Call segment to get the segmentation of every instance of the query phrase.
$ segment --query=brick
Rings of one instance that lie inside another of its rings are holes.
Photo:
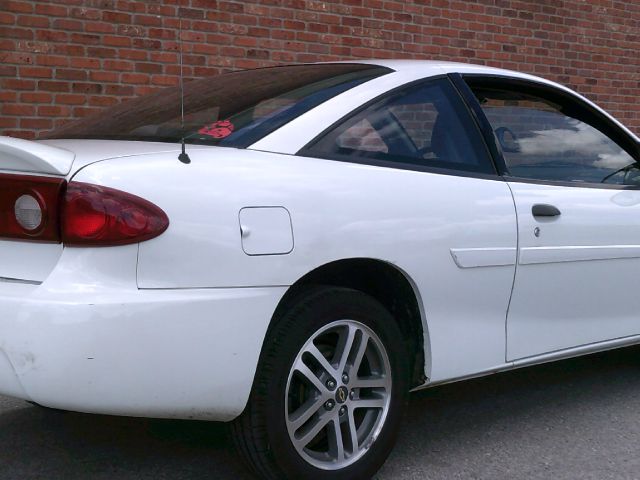
[[[118,51],[112,48],[96,47],[87,47],[87,54],[91,57],[110,58],[114,58],[118,57]]]
[[[177,36],[177,32],[172,29],[152,28],[148,28],[148,34],[150,38],[161,39],[175,39]]]
[[[97,34],[73,33],[71,36],[71,40],[73,43],[77,43],[85,45],[99,45],[101,41],[101,36]]]
[[[118,82],[120,75],[121,74],[117,72],[96,70],[89,72],[89,76],[91,81],[100,82],[107,82],[114,83]]]
[[[150,82],[150,78],[148,74],[130,73],[123,73],[121,76],[121,82],[125,84],[147,84]]]
[[[63,31],[43,30],[35,30],[35,38],[37,41],[52,42],[62,42],[67,41],[68,37],[68,33]]]
[[[101,63],[99,59],[88,58],[84,57],[74,57],[69,59],[69,66],[75,68],[86,69],[90,74],[92,70],[100,68]]]
[[[103,68],[108,71],[130,71],[134,70],[134,63],[129,61],[115,60],[104,60],[103,64]]]
[[[107,96],[88,96],[88,104],[91,106],[102,107],[106,107],[111,106],[119,102],[115,97]]]
[[[4,38],[0,37],[0,50],[9,51],[15,51],[16,49],[17,43],[11,39]]]
[[[101,17],[103,22],[120,24],[125,23],[131,23],[132,17],[130,14],[125,13],[121,12],[107,11],[103,11]]]
[[[24,28],[16,28],[2,25],[0,28],[0,38],[22,39],[29,40],[34,38],[34,34],[32,29]]]
[[[40,106],[38,109],[38,115],[46,117],[61,117],[68,116],[71,111],[69,107],[65,106]]]
[[[53,21],[53,28],[63,30],[82,31],[83,27],[83,23],[77,20],[72,20],[65,18],[63,19],[57,19]]]
[[[5,103],[12,102],[16,102],[18,98],[18,93],[14,91],[0,91],[0,102]]]
[[[113,33],[116,31],[116,27],[113,23],[109,23],[97,21],[90,21],[92,22],[86,21],[88,22],[84,22],[84,31],[92,33]]]
[[[153,15],[138,15],[134,17],[133,22],[138,25],[153,26],[162,26],[162,17]]]
[[[15,24],[16,20],[16,16],[13,14],[6,12],[0,12],[0,24],[11,25]]]
[[[64,56],[52,55],[37,55],[35,58],[35,64],[39,65],[56,66],[67,66],[69,63],[69,57]],[[58,53],[68,53],[66,52],[55,52]]]
[[[36,14],[43,15],[50,17],[55,17],[53,16],[61,17],[65,17],[68,15],[68,11],[67,7],[61,5],[43,4],[35,4],[35,9],[34,11]]]
[[[141,38],[134,38],[132,42],[133,47],[146,50],[158,50],[162,48],[162,43],[160,40],[156,40]]]
[[[75,18],[96,20],[100,18],[101,14],[100,10],[96,9],[89,8],[83,7],[78,8],[71,8],[70,15]]]
[[[5,104],[1,107],[0,111],[3,115],[24,116],[33,116],[36,112],[36,107],[31,105],[9,104]]]
[[[17,24],[21,26],[44,28],[49,26],[50,22],[49,18],[41,16],[18,16]]]
[[[78,94],[57,94],[55,97],[55,103],[65,105],[82,105],[87,103],[87,99],[86,95]]]
[[[7,78],[0,81],[0,87],[9,90],[34,90],[36,87],[36,82],[32,80],[29,80],[17,78],[15,79],[11,78]]]
[[[86,70],[68,69],[62,69],[58,68],[55,72],[55,79],[76,80],[85,80],[88,78],[88,74]]]
[[[151,82],[155,85],[168,86],[173,86],[178,84],[178,78],[176,77],[171,77],[163,75],[156,75],[151,78]]]
[[[19,119],[15,117],[0,117],[0,128],[7,129],[12,129],[17,127],[19,122]]]
[[[40,130],[51,129],[53,126],[53,122],[51,119],[41,118],[20,118],[19,122],[19,126],[24,129],[35,130]]]
[[[108,35],[104,35],[101,40],[103,45],[111,47],[131,47],[132,41],[130,38],[122,36]]]
[[[19,41],[17,45],[17,49],[24,52],[41,53],[48,53],[52,51],[52,46],[49,42],[27,41]]]
[[[16,66],[8,65],[1,65],[0,63],[0,77],[14,77],[18,74],[17,73],[18,70]]]
[[[120,58],[134,60],[148,60],[148,52],[143,49],[120,49],[119,52]]]
[[[144,73],[161,73],[164,67],[160,64],[154,63],[137,63],[136,66],[136,71]]]
[[[27,67],[19,67],[19,72],[21,77],[40,78],[51,78],[53,73],[51,68],[43,67],[35,67],[31,66]]]
[[[201,19],[205,17],[204,11],[201,9],[197,9],[182,7],[180,7],[178,13],[179,18],[194,19]]]
[[[42,91],[61,92],[66,92],[70,91],[70,84],[66,82],[60,81],[38,81],[38,89]]]
[[[22,13],[31,13],[34,11],[33,2],[23,1],[15,0],[17,1],[5,0],[1,4],[3,11]]]
[[[98,83],[75,82],[71,84],[71,90],[75,93],[82,93],[86,94],[90,93],[92,94],[101,93],[103,89],[103,85]]]
[[[132,95],[134,91],[133,87],[129,86],[115,85],[107,85],[104,93],[110,95],[117,95],[121,96],[128,95]]]
[[[20,101],[26,103],[37,103],[42,104],[51,103],[53,99],[53,95],[49,93],[39,92],[26,92],[20,94]]]

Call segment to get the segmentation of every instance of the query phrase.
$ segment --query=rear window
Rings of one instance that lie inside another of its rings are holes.
[[[351,88],[392,71],[384,67],[361,64],[320,64],[276,67],[235,72],[184,83],[184,128],[181,121],[180,88],[173,87],[111,107],[93,116],[77,120],[41,136],[46,139],[102,139],[170,142],[179,142],[184,134],[185,143],[228,146],[241,148],[249,146],[276,129],[327,100]]]

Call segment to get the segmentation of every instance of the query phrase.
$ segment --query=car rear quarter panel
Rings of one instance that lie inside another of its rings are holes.
[[[160,206],[168,215],[171,225],[162,236],[140,244],[136,285],[141,289],[166,289],[289,286],[313,269],[336,260],[352,258],[373,258],[393,264],[410,278],[424,304],[424,326],[432,363],[426,367],[428,376],[434,381],[478,372],[505,363],[504,320],[513,279],[513,265],[458,268],[449,249],[487,248],[512,249],[515,263],[516,225],[512,199],[505,182],[361,165],[262,152],[214,147],[190,152],[192,164],[181,164],[174,154],[157,154],[95,163],[81,170],[73,180],[102,184],[136,194]],[[284,207],[290,213],[294,239],[293,251],[280,255],[247,255],[242,248],[239,214],[242,208],[259,206]]]

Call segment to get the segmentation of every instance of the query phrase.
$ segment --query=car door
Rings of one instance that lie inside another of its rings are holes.
[[[495,135],[502,157],[504,173],[513,194],[518,218],[518,260],[513,291],[507,319],[507,360],[515,360],[640,334],[640,295],[636,294],[640,281],[640,175],[636,140],[595,107],[576,96],[555,87],[521,80],[484,77],[465,77]]]
[[[366,209],[352,214],[354,225],[366,225],[369,234],[352,254],[358,256],[382,258],[397,266],[414,282],[424,307],[427,374],[431,381],[439,381],[493,370],[504,364],[506,311],[513,282],[516,254],[516,218],[512,197],[506,182],[498,176],[479,131],[458,93],[447,77],[441,76],[404,85],[373,100],[345,118],[339,120],[298,154],[345,163],[334,169],[348,172],[348,185],[337,189],[358,192],[367,202]],[[352,198],[341,207],[347,211],[359,202]],[[394,226],[388,243],[385,225]],[[366,175],[366,186],[357,175]]]

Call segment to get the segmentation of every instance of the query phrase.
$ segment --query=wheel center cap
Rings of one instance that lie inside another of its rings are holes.
[[[344,403],[348,398],[348,389],[344,386],[342,386],[338,388],[336,392],[335,397],[337,403],[340,404]]]

